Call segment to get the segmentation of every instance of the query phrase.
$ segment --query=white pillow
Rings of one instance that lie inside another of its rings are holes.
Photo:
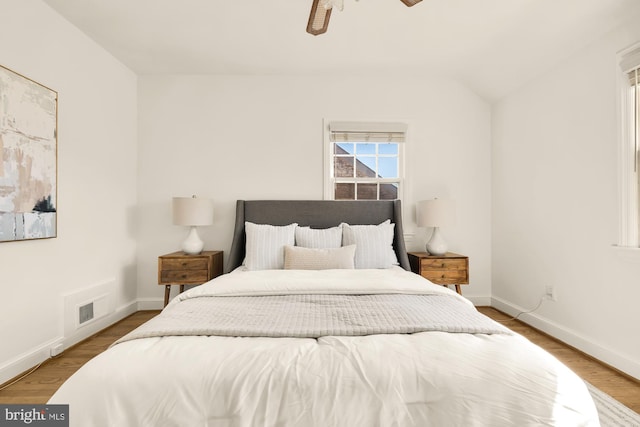
[[[308,248],[297,246],[284,246],[284,269],[309,270],[344,269],[354,269],[354,258],[356,250],[356,245],[352,245],[336,248]]]
[[[248,270],[257,270],[280,269],[284,268],[284,246],[294,244],[296,223],[285,226],[276,226],[264,224],[256,224],[249,222],[245,222],[246,242],[246,254],[244,264]]]
[[[308,248],[338,248],[342,246],[342,227],[340,226],[324,229],[312,229],[309,227],[297,227],[295,231],[295,236],[296,246]]]
[[[395,225],[388,220],[378,225],[356,225],[342,224],[343,230],[343,246],[356,244],[355,264],[355,268],[360,269],[379,269],[390,268],[393,264],[397,264],[397,258],[393,249],[394,229]]]

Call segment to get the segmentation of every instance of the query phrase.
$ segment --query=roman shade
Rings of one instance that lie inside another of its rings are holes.
[[[406,139],[407,124],[394,122],[352,122],[340,121],[329,123],[330,141],[335,142],[386,142],[403,143]]]
[[[637,48],[627,53],[623,56],[620,62],[620,69],[624,72],[632,73],[631,72],[640,67],[640,47]]]
[[[640,67],[639,67],[628,73],[628,75],[629,81],[631,86],[635,86],[637,88],[640,84],[639,80],[638,79],[640,75]]]

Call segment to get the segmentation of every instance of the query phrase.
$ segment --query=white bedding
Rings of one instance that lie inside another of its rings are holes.
[[[598,426],[597,413],[584,382],[556,359],[519,335],[422,332],[413,334],[374,335],[353,337],[289,338],[179,336],[138,339],[117,344],[85,365],[58,390],[49,403],[69,403],[71,426],[481,426]],[[170,305],[179,304],[180,300],[209,293],[236,295],[307,293],[442,293],[457,294],[398,268],[386,270],[267,271],[235,272],[181,294]]]

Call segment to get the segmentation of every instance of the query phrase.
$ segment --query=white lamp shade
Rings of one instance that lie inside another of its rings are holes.
[[[205,226],[213,224],[213,201],[210,199],[202,198],[198,198],[194,197],[174,197],[172,205],[173,209],[173,225],[194,226]]]
[[[434,199],[432,200],[426,200],[418,202],[416,216],[417,214],[417,225],[420,227],[438,227],[449,226],[455,224],[455,204],[452,200],[444,199]]]

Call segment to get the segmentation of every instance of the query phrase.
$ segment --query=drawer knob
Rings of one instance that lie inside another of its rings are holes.
[[[445,278],[445,274],[443,274],[442,273],[441,278]]]
[[[184,261],[182,264],[183,267],[186,267],[187,265],[186,261],[185,263]]]
[[[445,263],[442,263],[441,266],[443,269],[445,267]]]
[[[181,277],[184,279],[187,277],[186,273],[185,275],[184,273]]]

